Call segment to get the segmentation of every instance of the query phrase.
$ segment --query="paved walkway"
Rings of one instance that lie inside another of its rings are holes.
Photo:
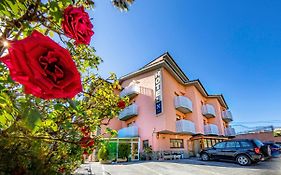
[[[92,162],[87,164],[83,164],[75,173],[76,175],[80,174],[109,175],[281,175],[281,159],[273,159],[253,165],[244,167],[233,163],[227,162],[209,161],[205,162],[195,159],[180,159],[182,160],[160,161],[144,161],[114,164],[104,165],[97,162]]]

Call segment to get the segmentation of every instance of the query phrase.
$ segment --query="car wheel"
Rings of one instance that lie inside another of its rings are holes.
[[[201,155],[201,159],[204,161],[208,161],[210,158],[208,154],[206,153],[202,153]]]
[[[248,156],[244,155],[238,155],[236,159],[236,162],[240,165],[244,166],[252,164],[251,163],[251,161]]]

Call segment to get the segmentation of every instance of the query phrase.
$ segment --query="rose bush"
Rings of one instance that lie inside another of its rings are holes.
[[[73,39],[75,39],[77,45],[78,44],[84,44],[89,45],[91,38],[94,33],[92,30],[93,26],[90,21],[88,13],[85,12],[83,6],[79,7],[74,7],[71,5],[64,10],[62,25],[62,27],[65,33],[65,35]]]
[[[25,93],[34,95],[34,96],[45,99],[62,98],[73,98],[78,93],[82,91],[80,75],[68,51],[60,46],[48,37],[35,30],[32,34],[24,39],[10,42],[9,54],[0,59],[7,65],[10,71],[10,74],[13,80],[18,82],[24,86]]]
[[[94,47],[88,45],[93,32],[89,17],[84,11],[83,7],[90,10],[95,8],[93,0],[54,0],[50,1],[32,0],[0,0],[0,21],[1,25],[0,36],[0,162],[0,174],[73,174],[74,170],[83,162],[81,158],[82,153],[92,154],[102,140],[103,135],[99,135],[97,129],[104,125],[106,127],[107,123],[103,123],[104,119],[109,121],[118,115],[124,104],[118,107],[117,103],[123,99],[128,105],[128,98],[121,99],[115,92],[121,88],[116,76],[112,74],[105,80],[100,77],[98,73],[94,73],[103,59],[96,55]],[[113,4],[121,10],[127,10],[127,6],[134,0],[112,0]],[[112,136],[116,136],[117,132],[107,127],[105,132]],[[63,44],[66,49],[61,47],[49,38],[41,34],[42,33]],[[81,83],[83,84],[83,92],[71,99],[74,95],[82,90]],[[98,133],[94,137],[93,133]],[[78,73],[77,68],[82,76]]]

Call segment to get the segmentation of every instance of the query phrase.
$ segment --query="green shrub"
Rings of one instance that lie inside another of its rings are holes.
[[[101,161],[105,161],[109,160],[109,151],[106,145],[101,145],[100,149],[99,147],[98,155],[98,159]]]
[[[121,158],[126,158],[128,162],[128,158],[131,152],[130,144],[122,143],[120,143],[118,149],[118,157]]]

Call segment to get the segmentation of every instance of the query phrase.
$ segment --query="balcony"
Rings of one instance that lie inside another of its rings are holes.
[[[217,126],[213,124],[209,124],[204,126],[204,131],[205,135],[219,135],[219,131]]]
[[[192,101],[188,98],[184,96],[176,96],[174,100],[175,108],[181,112],[183,113],[187,113],[192,112]]]
[[[138,131],[138,127],[136,126],[131,126],[129,127],[123,128],[118,131],[118,137],[121,138],[136,137],[138,137],[139,136]]]
[[[233,119],[231,111],[227,110],[226,111],[222,111],[222,118],[225,122],[229,122],[233,121]]]
[[[123,111],[121,111],[118,118],[123,121],[128,120],[130,118],[138,115],[138,106],[136,104],[132,104],[123,109]]]
[[[225,136],[235,136],[236,134],[235,129],[230,127],[226,128],[225,128],[224,132],[225,130]]]
[[[195,134],[196,133],[195,129],[195,125],[192,121],[186,120],[182,119],[184,120],[180,120],[176,121],[176,132],[179,133],[191,134]]]
[[[136,85],[130,85],[132,86],[125,87],[120,93],[120,97],[122,97],[129,96],[127,97],[132,98],[140,93],[140,86]]]
[[[214,106],[209,104],[206,104],[202,106],[202,115],[203,115],[207,118],[214,118],[216,115]]]

